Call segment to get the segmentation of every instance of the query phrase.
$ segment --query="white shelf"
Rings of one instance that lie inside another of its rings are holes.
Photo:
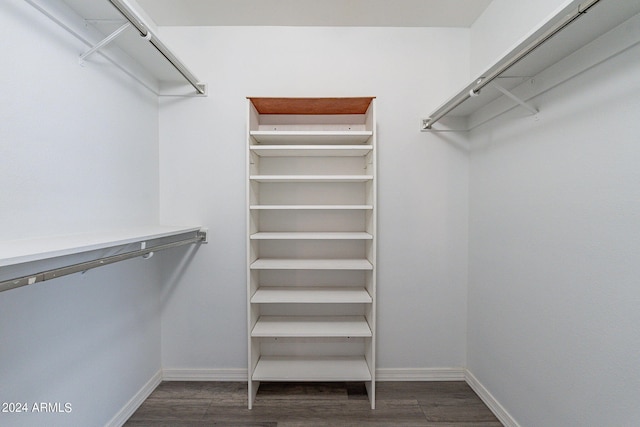
[[[257,142],[267,144],[328,144],[334,145],[343,144],[349,144],[366,143],[373,136],[373,131],[276,131],[268,131],[254,130],[249,133]]]
[[[373,265],[367,259],[258,259],[249,266],[253,270],[366,270],[373,270]]]
[[[356,183],[369,181],[373,179],[373,175],[251,175],[249,180],[265,183],[321,183],[325,182],[330,183],[345,183],[352,182]]]
[[[251,333],[251,337],[368,337],[372,337],[372,332],[364,316],[260,316]]]
[[[253,145],[249,147],[251,151],[262,157],[302,157],[307,156],[330,157],[351,157],[364,156],[372,151],[372,145]]]
[[[262,356],[259,360],[252,377],[253,381],[371,381],[371,374],[365,359],[361,356],[355,357],[284,357]]]
[[[521,89],[523,82],[531,82],[537,76],[598,38],[640,12],[640,1],[614,0],[600,1],[550,38],[546,39],[545,35],[565,22],[566,17],[583,9],[584,0],[574,0],[562,7],[556,14],[533,31],[515,45],[504,57],[500,58],[493,64],[431,113],[430,117],[435,116],[437,112],[446,110],[454,106],[443,118],[449,117],[469,119],[477,111],[503,97],[503,93],[489,83],[480,90],[476,96],[468,97],[470,91],[475,90],[481,82],[486,85],[488,76],[497,75],[495,82],[507,90]],[[452,121],[450,126],[443,121],[439,126],[434,125],[433,130],[470,130],[462,121]],[[543,43],[502,72],[500,71],[522,52],[528,51],[538,41],[545,39]],[[587,52],[585,56],[591,56],[592,52]],[[511,107],[518,104],[508,102]],[[527,76],[522,78],[512,76]]]
[[[37,261],[56,257],[77,254],[112,247],[167,237],[198,231],[200,227],[145,226],[144,226],[138,227],[90,233],[75,234],[0,242],[0,267],[29,262]]]
[[[374,206],[370,205],[250,205],[250,210],[372,210]]]
[[[374,238],[371,234],[364,232],[259,232],[251,235],[249,239],[256,240],[370,240]]]
[[[271,287],[260,287],[251,298],[251,303],[259,304],[278,303],[317,303],[321,304],[332,303],[372,303],[372,297],[364,287],[324,287],[320,286],[308,287],[296,287],[275,286]]]
[[[185,74],[195,77],[185,64],[160,39],[144,14],[132,6],[132,12],[136,22],[143,25],[147,30],[150,40],[142,37],[140,31],[131,26],[121,33],[107,45],[102,48],[95,56],[102,55],[114,65],[156,93],[165,95],[163,87],[179,85],[180,89],[177,93],[165,93],[169,94],[191,94],[195,92],[185,78]],[[126,23],[127,19],[108,1],[66,0],[37,1],[37,9],[86,44],[85,52]],[[90,55],[86,60],[87,64],[101,63]],[[183,72],[177,70],[168,59],[182,66]],[[162,54],[156,46],[166,52]]]

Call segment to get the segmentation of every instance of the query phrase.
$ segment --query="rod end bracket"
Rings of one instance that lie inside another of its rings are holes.
[[[196,96],[208,97],[208,85],[205,83],[198,83],[194,86],[196,86],[196,92],[197,90]]]
[[[205,244],[209,243],[208,240],[208,228],[202,228],[197,232],[196,237],[201,240],[200,241],[199,243],[203,243]]]

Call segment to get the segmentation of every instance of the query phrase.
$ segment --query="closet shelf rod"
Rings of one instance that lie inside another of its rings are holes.
[[[68,266],[48,270],[38,273],[0,282],[0,292],[1,292],[44,281],[49,280],[103,266],[137,257],[146,256],[157,251],[163,250],[186,245],[206,242],[207,237],[206,232],[201,230],[197,232],[195,237],[190,238],[178,241],[150,247],[121,254],[75,264]]]
[[[142,37],[148,40],[167,60],[171,64],[196,90],[199,94],[206,95],[206,86],[198,80],[174,54],[161,42],[143,22],[134,10],[122,0],[109,0],[112,5],[135,27]]]
[[[581,4],[575,9],[554,25],[510,57],[504,59],[504,62],[495,65],[495,69],[484,76],[479,77],[476,81],[469,86],[458,96],[448,101],[432,113],[427,120],[424,129],[431,129],[432,125],[471,97],[479,94],[480,90],[486,86],[499,76],[532,52],[552,37],[588,11],[592,7],[601,0],[589,0]]]

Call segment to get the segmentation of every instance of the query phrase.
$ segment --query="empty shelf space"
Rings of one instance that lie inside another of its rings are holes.
[[[269,183],[306,183],[329,182],[365,182],[373,179],[373,175],[251,175],[250,180],[258,182]]]
[[[359,356],[351,357],[289,357],[261,356],[252,375],[252,380],[257,381],[371,381],[371,373],[364,357]]]
[[[274,130],[270,131],[258,130],[254,130],[249,133],[257,142],[267,144],[329,144],[334,145],[341,144],[361,144],[367,142],[373,135],[373,131],[355,131],[347,130],[333,131],[327,130],[323,131],[319,130],[307,131],[282,131]]]
[[[372,337],[372,332],[364,316],[261,316],[256,323],[251,333],[251,337],[277,338],[290,337]]]
[[[249,210],[372,210],[374,206],[370,205],[251,205]]]
[[[318,303],[322,304],[331,303],[372,303],[372,297],[364,287],[333,287],[325,286],[303,287],[272,286],[274,287],[260,287],[254,294],[251,299],[251,303],[265,304],[272,303]]]
[[[250,145],[251,151],[262,157],[302,157],[309,156],[330,157],[349,156],[351,157],[364,156],[372,151],[372,145]]]
[[[366,259],[270,259],[258,259],[251,264],[250,268],[253,270],[373,270],[373,265]]]
[[[364,232],[259,232],[251,235],[250,238],[253,240],[370,240],[374,238],[371,234]]]

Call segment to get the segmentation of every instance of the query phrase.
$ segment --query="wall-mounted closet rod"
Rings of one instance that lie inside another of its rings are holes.
[[[575,9],[561,20],[525,46],[517,52],[506,58],[500,63],[495,65],[493,70],[486,75],[479,78],[462,92],[459,96],[452,99],[440,107],[431,114],[425,127],[426,129],[430,129],[432,125],[471,97],[477,95],[479,91],[499,76],[532,52],[552,37],[589,10],[593,6],[601,0],[589,0],[581,4]]]
[[[170,51],[151,31],[142,21],[135,11],[127,4],[121,0],[109,0],[112,5],[117,8],[124,17],[140,32],[141,36],[145,37],[173,66],[196,90],[199,94],[206,94],[206,86],[198,80],[175,55],[173,55]]]
[[[192,244],[206,242],[206,231],[198,231],[195,237],[190,238],[178,241],[150,247],[121,254],[75,264],[69,266],[61,267],[22,277],[0,282],[0,292],[53,279],[67,275],[86,271],[94,268],[137,257],[145,256],[154,252],[171,248]]]

